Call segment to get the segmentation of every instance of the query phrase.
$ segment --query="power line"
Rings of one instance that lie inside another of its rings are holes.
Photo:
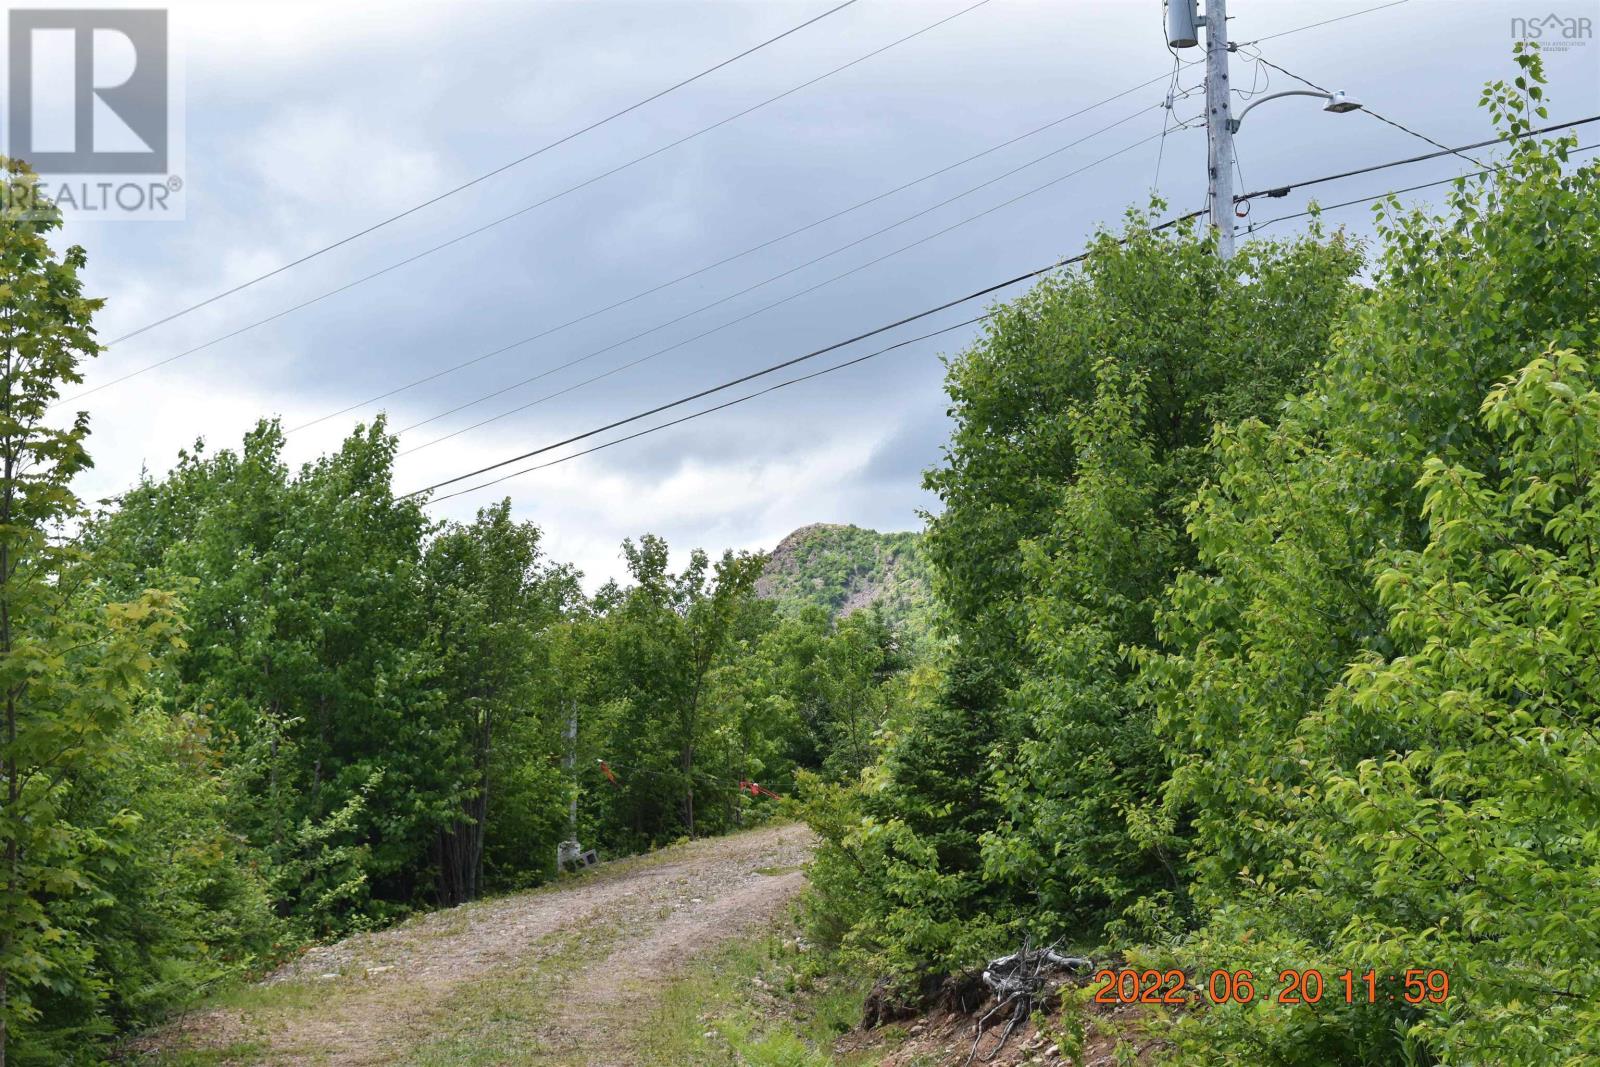
[[[576,435],[404,494],[401,499],[417,496],[595,436],[608,431],[640,420],[826,354],[956,306],[986,296],[1015,284],[1035,278],[1070,262],[1076,262],[1084,257],[1080,255],[1025,273],[896,321],[858,334],[853,337],[780,362],[720,384]]]
[[[841,370],[895,350],[990,318],[992,311],[945,328],[922,335],[828,367],[824,369],[774,384],[752,393],[600,444],[562,457],[498,476],[490,480],[452,492],[430,500],[428,504],[434,504],[484,489],[522,475],[551,467],[670,428],[805,381]],[[1449,178],[1327,206],[1324,211],[1335,210],[1378,199],[1460,180],[1459,178]],[[561,447],[565,444],[599,433],[623,423],[637,420],[662,409],[653,410],[590,433],[540,449],[521,458],[526,458]],[[1081,253],[1046,269],[1012,279],[996,288],[1001,288],[1039,275],[1085,258],[1088,253]],[[1152,228],[1152,232],[1167,228],[1185,219],[1196,217],[1206,213],[1202,210],[1170,220]],[[1312,213],[1308,211],[1278,217],[1263,223],[1261,227]],[[407,497],[431,491],[435,487],[408,493]],[[1588,151],[1600,146],[1591,145],[1573,151]],[[694,398],[686,398],[670,406],[690,401]],[[757,376],[770,372],[771,368],[766,371],[757,372]],[[947,304],[936,310],[943,310],[952,305]],[[485,470],[493,469],[504,464],[498,464]],[[1490,168],[1499,171],[1504,167]],[[448,481],[438,485],[452,484]],[[517,462],[513,459],[505,462]]]
[[[613,113],[388,217],[261,274],[128,332],[107,343],[106,348],[123,342],[195,311],[300,265],[453,196],[643,107],[790,36],[854,4],[858,0],[845,0],[832,8],[785,31]]]
[[[434,504],[484,489],[518,476],[557,465],[667,429],[757,398],[778,390],[845,369],[919,342],[966,327],[989,318],[987,313],[809,373],[783,381],[734,399],[565,456],[500,476],[486,482],[449,493],[429,501]]]
[[[417,496],[589,438],[775,372],[826,354],[960,305],[987,296],[1016,284],[1036,278],[1067,265],[1083,261],[1090,254],[1085,251],[981,289],[852,337],[780,362],[720,384],[562,440],[404,494],[399,499]],[[1159,232],[1204,214],[1203,210],[1174,217],[1149,228],[1150,233]],[[1127,238],[1121,238],[1118,243],[1126,243]]]
[[[654,327],[501,388],[402,428],[398,432],[402,434],[595,357],[796,273],[960,200],[1140,116],[1152,108],[1145,108],[1041,156],[820,255]],[[710,330],[624,365],[623,369],[705,337],[826,286],[960,227],[1119,156],[1154,138],[1147,138],[1101,157],[1010,199],[894,250]],[[426,447],[524,408],[517,408],[416,447]]]
[[[54,407],[88,396],[274,321],[466,239],[670,149],[909,40],[988,3],[980,0],[974,4],[877,50],[697,132],[518,211],[351,282],[262,319],[57,402]],[[847,0],[835,7],[611,115],[396,214],[233,287],[113,339],[104,346],[108,348],[178,318],[306,262],[449,197],[641,107],[811,25],[857,2]],[[1320,25],[1406,2],[1397,1],[1312,25]],[[1283,36],[1312,26],[1306,26],[1272,36]]]
[[[713,130],[842,71],[925,33],[986,4],[990,0],[980,0],[972,5],[863,56],[744,110],[721,121],[585,181],[577,185],[461,235],[324,293],[284,309],[272,315],[152,363],[111,380],[58,401],[52,407],[78,400],[136,377],[270,323],[383,275],[485,231],[502,223],[607,177]],[[105,346],[110,346],[197,309],[331,250],[469,187],[493,175],[503,171],[620,116],[737,60],[802,29],[852,4],[855,0],[848,1],[744,52],[662,91],[624,110],[569,135],[507,164],[387,219],[282,266],[157,321],[115,339]],[[1395,4],[1388,4],[1340,17],[1346,18],[1381,9]],[[353,406],[323,418],[330,418],[362,405]],[[431,376],[400,388],[404,389],[431,379]],[[400,390],[395,390],[373,399],[381,399]],[[1288,30],[1275,36],[1282,36],[1299,30]],[[1394,0],[1398,4],[1406,0]]]
[[[1175,95],[1178,83],[1181,64],[1181,59],[1173,52],[1173,66],[1164,104],[1163,124],[1151,187],[1152,195],[1159,196],[1160,177],[1164,155],[1164,151],[1175,104]],[[1168,44],[1169,52],[1173,51]]]
[[[386,266],[239,328],[149,364],[57,402],[55,406],[75,401],[149,372],[280,319],[448,248],[682,145],[914,39],[991,2],[987,0],[977,0],[973,4],[863,55],[704,127],[544,198]]]
[[[801,234],[1061,125],[1066,122],[1164,80],[1168,75],[1159,75],[1084,107],[890,189],[730,255],[543,330],[413,380],[291,428],[287,432],[296,432],[389,398],[606,313]]]
[[[1271,87],[1271,73],[1263,68],[1262,64],[1256,63],[1252,69],[1252,81],[1251,88],[1247,90],[1235,89],[1230,90],[1243,101],[1249,101],[1261,95]],[[1246,53],[1247,59],[1260,53]]]
[[[1024,273],[921,312],[904,317],[892,323],[859,334],[853,337],[781,362],[675,400],[562,440],[480,468],[470,472],[452,477],[402,495],[401,499],[417,496],[485,474],[524,460],[588,439],[613,429],[621,427],[722,391],[839,349],[951,308],[992,294],[1008,287],[1036,278],[1067,265],[1084,260],[1090,254],[1086,251],[1058,261],[1046,267]],[[1206,211],[1202,209],[1169,219],[1150,228],[1149,232],[1158,232],[1179,224],[1184,221],[1204,215]],[[1542,130],[1530,131],[1515,138],[1502,137],[1494,140],[1518,139],[1557,128],[1594,121],[1600,117],[1596,116],[1576,123],[1557,124]],[[1363,202],[1371,197],[1354,200],[1338,205],[1333,205],[1323,210],[1333,210]],[[643,436],[654,430],[646,430],[612,442],[617,444]],[[1305,180],[1298,185],[1307,185],[1332,179],[1325,177]],[[689,420],[685,418],[663,424],[655,429],[663,429]],[[498,478],[471,488],[476,489],[497,483],[506,479]],[[700,412],[706,414],[730,405],[720,405]],[[783,387],[784,382],[762,391],[770,392]],[[450,494],[439,499],[444,500],[472,489]],[[1396,195],[1407,190],[1400,190],[1380,195]],[[1281,187],[1284,193],[1296,186]],[[519,471],[505,477],[511,477],[528,471]],[[1387,164],[1394,165],[1415,160],[1408,160]],[[1368,173],[1373,169],[1382,169],[1381,166],[1363,170]],[[917,338],[902,344],[908,344],[923,338]],[[839,364],[837,370],[851,364]],[[762,394],[757,392],[746,399]],[[1128,238],[1122,238],[1120,243],[1125,243]],[[588,452],[600,450],[595,447]],[[794,381],[807,380],[803,377]],[[985,315],[977,318],[981,319],[989,316]],[[967,325],[975,319],[961,325]],[[536,470],[537,466],[527,470]],[[1446,181],[1458,180],[1453,178]]]
[[[438,437],[400,453],[408,454],[437,444],[569,393],[595,382],[622,372],[656,357],[712,335],[800,297],[804,296],[946,234],[1033,195],[1153,140],[1159,135],[1153,134],[1118,150],[990,207],[806,288],[697,335],[637,358],[577,383]],[[593,352],[453,408],[449,414],[524,385],[591,358],[600,352]],[[929,208],[853,242],[844,248],[852,247],[915,218],[926,214],[955,200],[958,196]],[[399,431],[404,432],[443,416],[437,415]],[[783,273],[790,274],[811,264],[806,263]],[[617,347],[626,341],[611,345],[601,351]],[[825,259],[843,248],[818,259]],[[749,289],[767,284],[763,282]],[[725,297],[719,303],[734,297]]]
[[[401,455],[411,454],[540,405],[708,337],[834,283],[1010,205],[1150,141],[1154,135],[1101,158],[917,240],[710,329],[641,356],[610,369],[402,451]],[[928,213],[1095,135],[1091,134],[1027,164],[807,262],[650,329],[552,367],[400,429],[402,434],[566,369],[775,281]],[[1343,177],[1437,157],[1437,153],[1367,167],[1343,174],[1309,179],[1262,192],[1246,193],[1234,199],[1241,203],[1253,196],[1284,196],[1291,190]],[[1100,133],[1143,113],[1136,112],[1096,133]]]
[[[778,383],[742,397],[559,458],[498,477],[492,480],[438,497],[428,503],[437,503],[501,483],[511,478],[557,465],[682,424],[789,386],[847,368],[903,346],[982,321],[993,316],[990,312],[947,328],[804,375]],[[1456,182],[1462,179],[1505,170],[1504,164],[1470,175],[1447,178],[1337,203],[1321,208],[1322,212],[1337,210],[1380,199]],[[1256,228],[1311,214],[1310,210],[1276,217],[1259,224]],[[1598,143],[1572,149],[1569,156],[1600,149]],[[1180,220],[1171,220],[1153,229],[1163,229]],[[1201,210],[1183,218],[1191,218],[1205,213]]]
[[[1241,45],[1252,45],[1311,29],[1317,28],[1348,19],[1405,4],[1410,0],[1392,0],[1390,2],[1324,20],[1308,25],[1299,27],[1263,37],[1247,42],[1242,42]]]
[[[1235,196],[1235,202],[1261,197],[1278,198],[1296,189],[1376,172],[1395,167],[1429,160],[1470,150],[1540,135],[1561,129],[1574,128],[1600,121],[1600,114],[1573,120],[1553,123],[1512,135],[1503,135],[1452,148],[1445,147],[1438,151],[1360,167],[1332,174],[1302,180],[1280,186],[1263,188]]]
[[[1247,233],[1281,222],[1313,215],[1449,184],[1468,178],[1479,177],[1506,170],[1508,165],[1497,165],[1472,173],[1432,181],[1327,205],[1318,205],[1315,210],[1309,209],[1280,215],[1249,226]],[[1571,148],[1569,156],[1600,149],[1600,143]]]

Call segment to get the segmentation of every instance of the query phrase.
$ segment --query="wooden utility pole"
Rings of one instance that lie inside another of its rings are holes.
[[[1206,126],[1208,137],[1208,197],[1210,222],[1216,232],[1218,255],[1226,261],[1234,255],[1234,153],[1229,74],[1229,51],[1226,8],[1226,0],[1206,0],[1204,21],[1206,73]]]

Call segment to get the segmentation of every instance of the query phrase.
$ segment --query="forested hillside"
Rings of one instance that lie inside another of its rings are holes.
[[[840,617],[868,609],[877,609],[892,627],[903,628],[920,639],[931,630],[932,595],[919,532],[880,533],[855,526],[819,523],[802,527],[789,534],[772,550],[755,587],[759,596],[786,604],[815,604]]]

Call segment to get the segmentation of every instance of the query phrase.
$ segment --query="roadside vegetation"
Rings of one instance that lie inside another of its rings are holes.
[[[629,577],[586,596],[574,569],[547,557],[537,524],[512,517],[508,500],[482,508],[473,522],[439,524],[390,485],[397,440],[381,419],[352,433],[337,451],[291,469],[278,423],[264,420],[235,448],[195,443],[169,472],[148,475],[118,498],[90,508],[70,488],[94,449],[86,416],[62,424],[46,415],[97,351],[91,322],[100,303],[81,293],[82,248],[52,249],[59,219],[11,216],[0,230],[0,764],[0,1063],[23,1067],[102,1062],[115,1041],[319,942],[385,926],[413,912],[549,882],[576,796],[579,839],[608,857],[758,822],[803,772],[838,782],[861,772],[882,723],[912,705],[921,684],[904,631],[869,609],[840,620],[818,605],[781,606],[754,594],[763,556],[695,551],[674,571],[666,543],[648,533],[621,546]],[[23,164],[7,165],[13,187],[34,181]]]
[[[835,1043],[859,1024],[863,1000],[872,984],[867,974],[816,973],[815,962],[787,920],[762,939],[731,942],[721,950],[699,959],[659,990],[657,1007],[632,1039],[638,1063],[700,1065],[707,1067],[852,1067],[874,1063],[883,1050],[879,1047],[856,1054],[835,1054]]]
[[[1600,431],[1600,168],[1568,163],[1572,137],[1508,142],[1499,172],[1458,182],[1439,213],[1378,205],[1378,245],[1366,250],[1316,227],[1297,241],[1254,241],[1224,268],[1200,231],[1149,232],[1143,216],[1099,238],[1081,270],[1046,281],[996,314],[982,340],[950,363],[948,387],[957,423],[947,463],[927,475],[943,504],[925,541],[952,648],[925,713],[886,733],[876,761],[859,780],[812,787],[809,818],[824,840],[813,873],[811,936],[850,960],[891,975],[907,1004],[927,1004],[948,980],[1031,935],[1189,968],[1252,972],[1263,995],[1180,1015],[1168,1034],[1176,1061],[1241,1064],[1578,1064],[1600,1057],[1596,805],[1600,708],[1600,495],[1593,471]],[[1538,54],[1519,48],[1515,81],[1490,85],[1482,100],[1503,133],[1518,136],[1546,119]],[[1282,969],[1320,969],[1331,990],[1317,1003],[1277,1003]],[[1450,994],[1408,1004],[1397,977],[1414,968],[1445,971]],[[1371,1004],[1333,989],[1344,970],[1388,976]]]

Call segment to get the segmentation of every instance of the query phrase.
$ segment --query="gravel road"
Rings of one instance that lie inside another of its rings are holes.
[[[655,989],[690,958],[774,920],[803,885],[813,837],[803,826],[783,825],[679,845],[656,853],[606,864],[551,887],[416,917],[390,929],[314,949],[260,984],[207,1011],[191,1015],[139,1044],[160,1063],[166,1053],[205,1051],[207,1062],[245,1064],[372,1065],[496,1063],[634,1065],[627,1050],[628,1025],[648,1012]]]

